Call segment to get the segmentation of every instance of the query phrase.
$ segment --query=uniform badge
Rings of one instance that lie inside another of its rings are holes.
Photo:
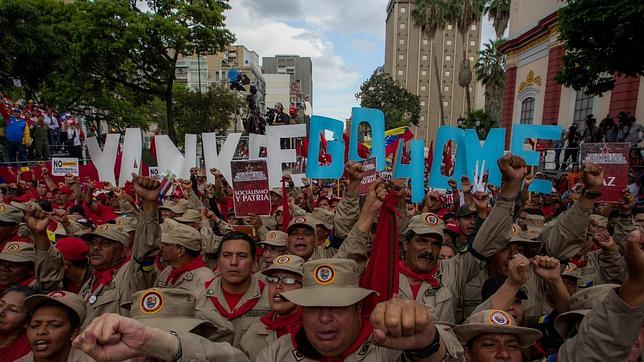
[[[274,264],[285,264],[289,263],[291,259],[290,258],[289,256],[283,255],[274,260]]]
[[[306,220],[307,221],[305,217],[298,217],[294,219],[293,224],[306,224]]]
[[[359,352],[358,355],[362,356],[366,355],[369,349],[370,345],[370,341],[366,341],[361,347]]]
[[[324,265],[319,265],[315,270],[313,275],[315,280],[318,284],[326,285],[330,284],[334,281],[335,277],[335,272],[330,266]]]
[[[96,302],[97,298],[97,296],[95,295],[91,295],[88,300],[91,305],[92,305]]]
[[[4,205],[0,205],[0,212],[4,212],[6,209]]]
[[[501,325],[511,326],[512,325],[512,321],[509,315],[505,312],[497,310],[492,312],[488,315],[488,320],[490,324]]]
[[[300,361],[304,360],[305,356],[296,350],[294,350],[292,351],[293,357],[294,357],[296,361]]]
[[[162,308],[164,303],[163,298],[159,292],[155,291],[149,291],[142,296],[140,303],[140,307],[141,311],[147,314],[153,314],[159,312]]]
[[[213,289],[207,289],[206,294],[208,296],[213,296],[215,293]]]
[[[14,242],[12,243],[8,243],[5,247],[5,251],[10,252],[15,252],[20,250],[20,244]]]
[[[430,287],[424,292],[424,296],[426,297],[435,296],[437,291]]]
[[[438,224],[439,220],[437,216],[435,214],[431,213],[430,213],[426,215],[424,219],[425,223],[429,224],[430,225],[434,225]]]
[[[65,292],[63,291],[53,291],[55,292],[50,292],[47,296],[51,298],[60,298],[65,296]]]
[[[99,225],[96,229],[96,231],[103,231],[108,229],[108,225],[106,224],[102,224],[104,225]]]
[[[184,280],[185,279],[189,281],[191,281],[193,279],[194,275],[190,272],[189,272],[184,276]]]

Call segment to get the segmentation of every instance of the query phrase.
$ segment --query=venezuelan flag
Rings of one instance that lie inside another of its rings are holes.
[[[412,140],[414,136],[410,129],[405,126],[400,127],[385,131],[385,154],[388,155],[392,154],[395,152],[398,145],[398,140],[401,139],[405,142]]]

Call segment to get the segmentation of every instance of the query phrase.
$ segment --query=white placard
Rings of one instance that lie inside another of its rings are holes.
[[[51,161],[52,170],[51,174],[54,176],[64,176],[68,173],[72,173],[75,176],[79,176],[79,165],[78,158],[52,158]]]
[[[156,179],[160,179],[159,167],[148,167],[148,171],[149,177]]]

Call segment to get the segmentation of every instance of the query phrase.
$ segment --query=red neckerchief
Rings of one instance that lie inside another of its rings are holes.
[[[573,264],[579,268],[583,268],[587,265],[588,261],[588,260],[582,257],[572,257],[574,258],[569,258],[568,261],[569,263]]]
[[[437,289],[440,287],[440,280],[435,277],[439,266],[439,262],[437,262],[432,270],[428,273],[424,274],[420,274],[416,273],[409,268],[407,266],[403,261],[399,261],[399,272],[408,277],[418,280],[422,281],[426,281],[432,288]]]
[[[265,285],[263,281],[259,280],[260,297],[248,300],[243,304],[231,312],[227,311],[216,297],[217,296],[210,296],[208,297],[218,311],[220,315],[229,320],[235,319],[243,315],[250,310],[255,307],[262,295]],[[206,282],[205,286],[206,290],[211,284],[215,279]]]
[[[26,287],[30,285],[35,279],[35,276],[31,275],[33,276],[31,276],[25,280],[19,283],[20,286],[24,286]]]
[[[166,287],[173,285],[176,281],[183,273],[187,272],[203,267],[207,267],[206,263],[205,263],[200,255],[194,259],[180,268],[174,268],[173,266],[165,282]]]
[[[114,274],[130,260],[130,257],[126,257],[122,262],[115,266],[101,271],[95,270],[93,274],[95,280],[92,284],[91,290],[93,292],[101,286],[108,285],[112,281]]]
[[[364,318],[363,317],[361,330],[359,335],[352,345],[339,356],[335,357],[330,357],[318,356],[320,362],[342,362],[359,348],[371,335],[373,328],[368,319]],[[297,345],[296,336],[301,333],[306,337],[303,330],[300,325],[299,330],[291,332],[291,342],[295,350],[303,354],[303,351],[299,349]],[[315,353],[319,354],[319,352],[312,350],[316,352]],[[308,343],[308,339],[306,342]]]
[[[301,326],[302,314],[302,308],[297,307],[296,312],[288,316],[281,317],[272,311],[260,318],[260,321],[265,325],[267,329],[272,331],[276,331],[278,338],[286,334],[296,330]]]

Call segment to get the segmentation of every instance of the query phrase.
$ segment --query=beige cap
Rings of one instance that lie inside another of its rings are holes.
[[[278,230],[269,230],[266,235],[265,240],[260,241],[258,244],[260,246],[265,245],[269,245],[279,247],[287,247],[288,234]]]
[[[5,261],[21,263],[22,262],[35,262],[35,248],[33,244],[23,242],[13,241],[7,243],[4,247],[0,253],[0,260],[5,260]]]
[[[132,303],[128,303],[130,308],[130,317],[151,328],[156,328],[167,331],[172,330],[178,332],[190,332],[199,327],[210,329],[212,333],[204,333],[201,335],[208,335],[213,333],[216,329],[214,325],[208,321],[196,318],[195,316],[196,304],[196,299],[189,291],[181,289],[165,288],[161,289],[154,288],[136,292],[132,297]]]
[[[201,242],[201,233],[196,229],[187,225],[181,224],[174,220],[165,220],[168,225],[168,230],[163,232],[161,238],[162,243],[178,245],[190,250],[200,251],[202,247]]]
[[[200,212],[194,209],[188,209],[183,215],[174,217],[173,219],[181,223],[200,223],[201,221],[201,217]]]
[[[138,212],[134,206],[129,202],[122,199],[119,203],[119,210],[115,211],[116,214],[138,215]]]
[[[313,217],[314,217],[320,222],[317,224],[320,224],[326,228],[326,229],[331,230],[333,229],[334,221],[333,223],[334,217],[334,213],[331,211],[326,209],[320,208],[315,208],[312,213]]]
[[[321,259],[305,262],[303,266],[303,288],[282,293],[282,296],[288,300],[298,305],[306,307],[344,307],[355,304],[370,295],[377,292],[359,287],[359,273],[357,264],[354,260],[337,258]]]
[[[561,314],[555,319],[554,324],[555,329],[563,339],[567,337],[575,324],[587,314],[591,311],[593,307],[601,303],[611,290],[620,287],[616,284],[601,284],[598,285],[582,289],[571,296],[570,303],[570,311]]]
[[[321,222],[312,216],[313,215],[308,214],[303,216],[299,216],[292,218],[289,224],[287,229],[287,233],[290,234],[291,231],[294,227],[299,226],[306,226],[310,228],[314,231],[316,230],[316,225],[320,223]]]
[[[572,277],[572,278],[581,279],[581,269],[579,268],[575,265],[571,263],[567,263],[564,267],[561,274],[563,278],[563,276]]]
[[[513,224],[512,227],[512,235],[509,242],[518,242],[523,243],[529,246],[536,246],[541,244],[541,240],[536,240],[529,238],[527,234],[522,230],[518,224]]]
[[[176,205],[176,204],[174,201],[170,200],[164,200],[162,204],[159,208],[160,210],[164,209],[168,209],[169,211],[170,207],[172,207]]]
[[[103,224],[98,226],[93,232],[86,233],[80,236],[80,238],[86,241],[90,240],[94,237],[100,237],[114,241],[120,242],[124,245],[128,245],[129,241],[129,236],[122,227],[116,224]]]
[[[591,214],[590,217],[590,221],[600,227],[607,227],[608,223],[608,219],[605,217],[598,214]]]
[[[84,300],[80,295],[66,291],[59,290],[50,292],[47,294],[37,294],[27,297],[24,301],[24,306],[31,314],[41,305],[46,302],[55,302],[71,309],[78,317],[81,325],[82,325],[86,316],[86,304]]]
[[[543,229],[545,222],[545,217],[541,215],[528,214],[526,218],[527,226],[527,235],[529,239],[533,239],[539,237]]]
[[[519,339],[521,348],[525,348],[530,346],[543,335],[539,330],[531,328],[519,327],[514,319],[509,313],[499,310],[484,310],[473,314],[465,320],[463,324],[455,326],[453,330],[461,344],[466,344],[473,338],[482,334],[507,334],[516,335]]]
[[[413,216],[410,220],[405,232],[412,231],[416,234],[422,235],[425,234],[432,234],[439,235],[443,241],[444,239],[444,223],[441,218],[437,215],[433,213],[421,213],[421,214]]]
[[[123,231],[127,233],[135,231],[138,223],[138,219],[135,217],[126,217],[120,216],[115,219],[116,225],[117,225],[121,227]]]
[[[188,210],[189,206],[189,201],[186,199],[181,199],[176,202],[176,203],[172,204],[168,204],[168,206],[162,206],[160,209],[164,208],[169,210],[176,214],[182,214],[186,212]]]
[[[262,271],[262,274],[267,275],[271,275],[275,271],[286,271],[294,273],[303,276],[303,264],[306,262],[301,257],[294,255],[282,255],[274,258],[272,265]]]
[[[18,208],[4,203],[0,203],[0,222],[19,224],[22,220],[24,215],[22,210]]]

